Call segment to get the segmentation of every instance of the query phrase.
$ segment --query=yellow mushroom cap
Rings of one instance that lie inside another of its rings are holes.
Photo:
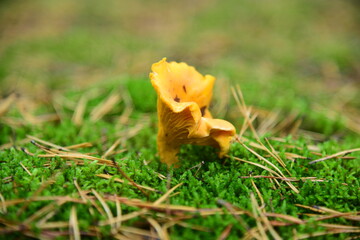
[[[214,76],[208,75],[203,76],[192,67],[185,63],[167,62],[164,57],[162,60],[152,65],[152,71],[150,75],[151,82],[158,95],[158,100],[157,105],[159,124],[158,137],[157,141],[160,160],[169,165],[174,164],[178,162],[177,154],[181,145],[185,144],[206,145],[212,146],[220,149],[219,153],[219,157],[225,156],[229,149],[231,139],[235,133],[235,129],[233,125],[225,120],[217,119],[213,119],[208,109],[212,96],[212,91],[215,80]]]

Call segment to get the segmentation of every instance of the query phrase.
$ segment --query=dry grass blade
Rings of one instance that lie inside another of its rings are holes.
[[[106,179],[111,179],[112,177],[114,181],[121,183],[125,183],[125,181],[119,178],[113,178],[113,176],[112,175],[104,174],[97,174],[96,176]],[[150,191],[157,192],[159,191],[155,189],[150,187],[144,186],[137,184],[138,188],[139,187]],[[130,182],[127,182],[127,184],[132,185],[134,185]]]
[[[23,203],[28,203],[36,201],[63,201],[67,202],[84,203],[82,200],[75,198],[74,198],[67,196],[32,196],[31,199],[18,199],[6,200],[4,203],[6,207],[17,205]]]
[[[1,201],[0,213],[5,214],[7,213],[7,208],[5,203],[5,199],[1,193],[0,194],[0,203]]]
[[[36,223],[36,226],[39,228],[43,227],[44,223],[46,225],[48,220],[55,216],[57,212],[57,208],[56,208],[52,210],[51,210],[42,218]],[[61,201],[61,204],[65,203],[67,201]],[[67,221],[66,223],[68,223]]]
[[[183,184],[184,183],[180,183],[178,184],[169,190],[162,196],[157,200],[154,203],[155,206],[158,205],[166,200],[170,194]]]
[[[76,207],[74,206],[72,206],[70,215],[69,224],[69,235],[71,240],[79,240],[81,239],[80,234],[80,232],[77,218]]]
[[[254,194],[251,194],[252,210],[254,217],[256,221],[257,228],[261,237],[261,239],[268,239],[268,236],[266,234],[266,230],[263,225],[259,218],[258,209],[255,203],[256,203],[256,201],[253,195]]]
[[[223,117],[229,104],[231,95],[229,95],[230,86],[229,79],[227,78],[222,78],[217,81],[216,82],[216,86],[214,89],[214,98],[213,103],[214,101],[214,106],[212,107],[212,111],[214,115],[219,117]]]
[[[245,229],[249,229],[249,228],[248,224],[244,220],[237,212],[235,208],[232,204],[229,203],[224,200],[218,198],[217,203],[225,207],[234,217],[244,228]],[[243,212],[248,214],[246,215],[252,216],[251,213],[247,212]]]
[[[30,135],[27,135],[27,138],[29,138],[34,141],[38,142],[47,146],[53,147],[53,148],[62,150],[63,151],[68,151],[70,150],[66,148],[55,144],[49,142],[38,138]]]
[[[307,234],[298,235],[297,238],[297,239],[301,240],[302,239],[306,239],[314,237],[324,236],[325,235],[329,235],[345,233],[360,233],[360,230],[346,229],[334,229],[330,230],[321,232],[318,232]]]
[[[273,170],[263,165],[249,161],[241,159],[237,157],[226,155],[225,156],[225,157],[230,158],[232,158],[238,161],[244,162],[261,168],[268,171],[269,172],[271,173],[269,174],[273,174],[275,175],[279,178],[285,178]],[[297,189],[295,187],[295,190],[293,189],[296,193],[299,193]],[[276,181],[275,177],[274,180]],[[278,185],[280,185],[279,183]],[[292,184],[291,186],[293,186]]]
[[[256,139],[264,149],[266,151],[273,157],[284,167],[286,171],[290,174],[286,167],[285,163],[282,161],[280,157],[269,150],[261,141],[257,132],[252,124],[252,120],[250,118],[250,113],[251,113],[246,106],[244,98],[241,90],[239,85],[236,86],[236,92],[234,88],[232,88],[233,94],[236,100],[238,107],[240,111],[243,115],[245,119],[244,123],[247,122],[253,134]],[[240,135],[239,138],[240,140],[242,135]]]
[[[70,221],[69,219],[69,222],[54,222],[49,222],[41,224],[42,225],[37,224],[37,227],[41,229],[46,229],[63,228],[67,228],[72,225],[70,225]]]
[[[244,118],[245,118],[244,123],[244,124],[248,124],[255,138],[258,142],[263,148],[266,151],[277,161],[278,161],[285,170],[290,174],[290,172],[286,169],[286,165],[285,164],[278,155],[268,149],[261,141],[253,125],[252,126],[252,121],[250,117],[250,111],[248,107],[246,106],[244,98],[241,90],[239,85],[236,85],[236,90],[232,86],[232,91],[240,112],[242,113]],[[237,141],[241,144],[249,151],[254,154],[259,158],[259,157],[266,162],[276,169],[280,174],[284,176],[280,170],[270,162],[268,161],[264,158],[251,149],[245,146],[241,141],[241,134],[238,138],[237,136]],[[291,188],[297,193],[299,192],[291,183],[287,183],[290,187]]]
[[[320,217],[316,220],[324,220],[334,218],[342,217],[348,220],[356,221],[360,221],[360,216],[356,216],[360,214],[360,212],[348,212],[344,213],[336,211],[335,211],[333,212],[326,212],[330,215]]]
[[[163,240],[169,240],[169,238],[168,234],[165,229],[163,229],[157,221],[152,218],[146,218],[147,220],[156,231],[158,234],[160,239]]]
[[[225,156],[225,157],[230,158],[232,158],[238,161],[244,162],[261,168],[279,177],[279,178],[283,178],[284,177],[279,175],[281,174],[279,174],[273,170],[263,165],[253,162],[242,159],[241,159],[237,157],[226,155]]]
[[[122,200],[120,199],[121,203],[122,203],[129,206],[134,206],[134,207],[150,209],[156,211],[162,212],[166,211],[170,214],[174,213],[175,214],[183,212],[194,213],[198,214],[202,216],[206,216],[216,214],[220,214],[223,212],[222,209],[200,209],[193,207],[178,205],[159,204],[155,205],[151,202],[145,202],[126,200]],[[244,214],[244,211],[237,211],[239,212],[235,212],[236,215]]]
[[[252,186],[254,187],[257,194],[261,202],[261,206],[265,206],[265,203],[261,193],[252,179],[251,180]]]
[[[244,142],[249,142],[249,145],[252,147],[265,151],[269,151],[267,148],[260,144],[255,143],[244,137],[241,137],[240,140]],[[279,155],[277,154],[279,154],[273,147],[270,143],[266,137],[265,139],[266,141],[270,147],[271,151],[273,154],[274,155],[269,154],[269,155],[265,157],[270,157],[276,156],[273,158],[277,158],[280,160],[278,160],[279,162],[282,161]],[[308,158],[297,154],[286,152],[285,153],[286,158],[290,160],[294,160],[294,158],[308,159]],[[297,149],[302,150],[304,149],[293,146],[289,146],[285,145],[283,147],[297,148]],[[289,172],[286,168],[284,169],[288,172]],[[285,164],[281,166],[285,166]]]
[[[33,106],[31,101],[25,97],[17,98],[16,105],[19,112],[22,116],[25,121],[25,123],[29,123],[35,125],[51,121],[55,121],[59,120],[59,116],[56,114],[46,114],[38,116],[36,116],[31,112],[34,112]]]
[[[119,101],[120,99],[120,95],[117,93],[112,93],[109,97],[94,108],[90,115],[90,120],[92,121],[96,121],[100,120],[103,116],[110,112],[113,108]]]
[[[234,98],[236,102],[238,108],[240,112],[244,117],[244,121],[241,129],[240,136],[239,136],[240,138],[245,131],[252,123],[252,121],[257,117],[254,117],[254,119],[250,119],[250,115],[251,111],[246,107],[244,99],[241,91],[236,91],[234,87],[231,87],[231,90]]]
[[[16,94],[12,93],[14,94],[9,95],[7,98],[0,101],[0,117],[4,115],[9,109],[12,104],[16,99]]]
[[[244,122],[238,135],[239,138],[242,138],[243,135],[248,128],[257,117],[257,116],[255,113],[249,120],[248,122]]]
[[[288,221],[292,223],[299,224],[301,224],[306,223],[304,221],[298,218],[291,216],[282,214],[274,213],[265,213],[264,212],[265,216],[270,217],[274,217],[283,219]]]
[[[274,179],[278,179],[284,181],[296,182],[303,181],[321,182],[327,181],[323,179],[318,179],[315,177],[301,177],[298,179],[293,177],[289,178],[283,177],[265,176],[258,175],[256,176],[242,176],[239,178],[245,178],[243,179],[250,178],[259,178]]]
[[[330,214],[328,215],[321,216],[316,219],[318,221],[334,218],[342,217],[348,220],[356,221],[360,221],[360,216],[356,216],[360,214],[360,212],[344,212],[346,213],[341,212],[331,209],[319,206],[316,206],[312,207],[299,204],[295,204],[296,206],[311,210],[315,212],[321,213],[324,214]]]
[[[19,127],[23,126],[27,124],[27,122],[22,119],[14,117],[8,117],[2,116],[0,120],[2,124],[8,125],[14,127]]]
[[[270,147],[272,154],[269,154],[272,156],[284,167],[287,172],[291,175],[289,171],[287,170],[286,165],[282,160],[278,154],[278,153],[271,144],[267,138],[265,138],[265,139],[267,143]]]
[[[328,118],[334,120],[338,118],[339,117],[339,113],[341,113],[341,116],[345,124],[345,127],[357,134],[360,134],[360,125],[359,118],[360,114],[358,110],[357,109],[355,110],[353,109],[350,111],[346,108],[343,107],[336,109],[327,108],[319,105],[314,105],[315,111],[320,111],[325,113]]]
[[[130,236],[128,237],[124,235],[118,233],[118,234],[112,236],[116,239],[119,240],[141,240],[134,237],[135,236]]]
[[[232,224],[231,224],[227,226],[218,238],[217,240],[225,240],[229,235],[233,226]]]
[[[74,149],[85,148],[92,147],[93,145],[92,143],[88,142],[83,142],[85,143],[81,143],[68,146],[67,146],[63,148],[71,150]]]
[[[266,227],[269,231],[272,237],[277,240],[281,240],[282,239],[279,235],[274,229],[270,223],[268,219],[264,213],[260,208],[253,193],[251,193],[250,198],[251,196],[251,200],[253,207],[254,208],[256,209],[262,221]],[[261,223],[260,225],[258,224],[258,226],[261,226]],[[256,221],[258,222],[258,220]]]
[[[134,186],[146,196],[147,196],[148,198],[149,194],[143,190],[143,188],[142,188],[129,177],[119,166],[115,161],[114,159],[113,163],[115,167],[116,167],[118,172],[125,178]]]
[[[122,131],[117,134],[118,137],[122,138],[123,143],[124,142],[129,139],[135,136],[146,126],[150,124],[150,120],[148,116],[144,115],[141,117],[141,121],[140,121],[132,127],[128,128],[127,129]]]
[[[102,155],[102,158],[106,158],[107,156],[111,155],[118,145],[120,145],[121,141],[122,143],[122,138],[118,138],[120,139],[117,139],[113,145]],[[126,151],[124,148],[122,151]]]
[[[245,148],[250,152],[253,154],[261,160],[262,160],[272,167],[280,174],[283,176],[285,176],[281,171],[280,169],[275,166],[275,165],[265,158],[252,149],[248,147],[237,138],[236,140]]]
[[[141,236],[146,237],[150,239],[155,238],[159,238],[159,236],[158,235],[153,233],[153,232],[138,228],[126,226],[121,226],[119,230],[122,232],[126,232],[135,234]]]
[[[78,191],[84,203],[87,203],[88,201],[97,209],[100,214],[105,215],[105,213],[98,205],[95,201],[87,196],[84,192],[84,191],[81,190],[79,185],[78,184],[76,179],[74,179],[74,184]],[[91,208],[89,208],[90,213],[93,213]]]
[[[121,91],[121,95],[123,96],[123,100],[125,105],[125,108],[119,119],[119,123],[122,124],[127,124],[129,121],[129,117],[133,111],[133,102],[129,93],[127,92],[129,91]]]
[[[331,229],[347,229],[360,230],[360,227],[358,226],[341,225],[338,224],[321,223],[320,223],[317,225]]]
[[[295,134],[298,130],[298,126],[296,126],[300,123],[301,125],[301,119],[299,122],[299,118],[297,121],[298,114],[294,113],[292,114],[290,114],[275,126],[273,127],[275,128],[271,129],[271,132],[275,134],[276,133],[280,133],[290,127],[291,127],[290,131],[287,131],[287,135],[291,133],[293,131]]]
[[[117,214],[116,218],[120,218],[120,220],[122,216],[122,212],[121,205],[118,199],[115,200],[116,208],[116,216]],[[119,229],[121,226],[121,221],[120,221],[116,223],[115,224],[116,229]]]
[[[303,121],[303,119],[297,119],[294,123],[292,127],[289,131],[289,135],[293,135],[293,136],[297,134],[301,125]]]
[[[348,237],[344,240],[351,240],[360,239],[360,235],[357,235],[355,236]],[[359,132],[360,134],[360,131]]]
[[[325,211],[321,210],[317,207],[313,207],[300,204],[295,204],[295,206],[296,206],[307,209],[320,213],[325,213]]]
[[[276,167],[276,166],[266,159],[259,154],[255,152],[255,151],[248,147],[244,144],[238,139],[236,140],[249,151],[259,158],[259,159],[264,161],[271,166],[276,170],[277,170],[277,173],[275,175],[283,177],[285,177],[285,176],[281,171],[280,169]],[[295,193],[299,193],[299,191],[294,185],[289,182],[286,182],[286,183]]]
[[[189,228],[200,231],[207,232],[211,232],[211,229],[201,226],[191,225],[193,224],[187,224],[189,223],[173,220],[175,221],[167,222],[163,225],[163,228],[168,229],[170,227],[176,225],[174,224],[184,227]]]
[[[75,125],[80,126],[83,122],[84,115],[86,107],[87,101],[88,101],[86,96],[83,95],[80,99],[75,109],[74,113],[72,117],[72,121]]]
[[[9,183],[13,181],[13,179],[14,181],[13,176],[9,176],[2,179],[2,181],[3,184]]]
[[[60,146],[41,140],[31,136],[28,137],[34,138],[41,141],[41,142],[47,144],[45,145],[50,145],[54,147],[56,146],[56,148],[52,149],[49,148],[41,145],[35,141],[33,139],[32,143],[36,146],[49,154],[42,155],[40,154],[36,156],[39,157],[43,157],[47,158],[52,157],[58,157],[66,159],[73,160],[79,159],[80,160],[85,159],[93,161],[97,161],[101,164],[105,164],[109,166],[114,166],[114,162],[113,161],[102,158],[100,158],[76,152],[69,152],[70,150]],[[30,152],[23,148],[21,149],[27,154],[34,156],[34,154],[30,153]],[[63,152],[66,151],[68,152]]]
[[[279,121],[279,117],[280,111],[276,111],[274,112],[267,112],[265,116],[262,118],[264,118],[263,121],[260,122],[256,130],[260,134],[258,135],[263,135],[273,130],[275,126],[278,122]],[[258,109],[254,110],[256,111],[255,113],[259,112],[259,110]],[[265,114],[260,114],[260,116],[263,115]]]
[[[110,166],[114,166],[114,165],[113,161],[88,155],[79,153],[73,153],[64,152],[60,153],[54,153],[42,155],[40,154],[35,156],[40,157],[48,158],[51,157],[59,157],[64,159],[75,160],[81,160],[85,159],[87,160],[96,161],[100,164],[104,164]],[[24,149],[23,150],[28,154],[33,156],[35,155],[31,153]]]
[[[263,239],[259,233],[259,229],[256,227],[254,227],[252,228],[247,231],[242,239],[245,240],[251,240],[255,239],[259,240],[263,240],[264,238]]]
[[[2,150],[10,148],[14,146],[16,146],[24,144],[29,143],[31,140],[27,138],[21,140],[20,141],[12,142],[1,145],[0,146],[0,150]]]
[[[114,218],[111,211],[109,207],[106,203],[105,201],[101,196],[96,190],[92,189],[92,192],[99,201],[100,202],[102,206],[105,211],[108,218],[108,219],[112,219]],[[112,234],[116,234],[117,233],[116,226],[115,224],[111,224],[111,230]]]
[[[323,161],[330,159],[335,158],[339,156],[348,154],[354,152],[360,151],[360,148],[354,148],[356,149],[352,149],[343,151],[333,154],[329,156],[324,157],[313,161],[309,162],[309,164],[312,164]]]
[[[48,186],[51,184],[52,184],[56,181],[55,180],[60,173],[61,172],[57,172],[53,174],[48,180],[43,183],[42,184],[38,189],[25,203],[17,212],[17,216],[21,215],[23,212],[34,199],[35,198]]]
[[[31,176],[32,176],[31,172],[21,163],[23,162],[20,162],[21,167]]]
[[[165,212],[169,214],[175,214],[183,212],[192,213],[197,214],[201,216],[207,216],[217,214],[225,214],[222,209],[218,208],[214,209],[198,209],[193,207],[174,205],[165,204],[161,204],[161,202],[165,201],[176,188],[180,186],[180,183],[171,189],[156,201],[154,202],[144,202],[139,200],[133,199],[122,198],[110,196],[106,199],[114,201],[118,200],[123,204],[140,208],[143,208],[139,211],[134,212],[114,218],[102,221],[100,221],[99,226],[103,226],[120,222],[123,222],[128,220],[142,215],[146,213],[147,211],[152,210],[156,211]],[[234,215],[250,214],[244,211],[234,211],[233,214]],[[189,216],[190,219],[193,216]]]
[[[148,210],[146,209],[140,209],[142,210],[132,212],[125,215],[118,216],[115,218],[104,220],[99,222],[98,225],[99,226],[105,226],[115,224],[115,225],[119,223],[120,222],[124,222],[134,218],[145,214]]]
[[[36,220],[37,219],[44,215],[53,210],[58,206],[60,206],[64,203],[66,202],[62,201],[57,204],[53,202],[45,206],[39,210],[37,211],[28,218],[23,222],[25,225],[30,224]]]
[[[85,204],[88,200],[85,193],[81,190],[79,184],[78,184],[76,179],[74,179],[74,184],[79,193],[79,194],[81,198],[84,202]]]

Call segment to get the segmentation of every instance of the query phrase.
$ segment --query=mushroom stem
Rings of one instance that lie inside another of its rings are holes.
[[[180,146],[169,145],[168,139],[165,136],[163,132],[160,132],[159,131],[157,140],[158,152],[161,157],[160,158],[161,162],[165,163],[169,166],[178,162],[178,158],[177,155],[179,152]]]

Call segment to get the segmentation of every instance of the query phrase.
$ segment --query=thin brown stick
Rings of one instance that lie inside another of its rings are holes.
[[[69,235],[71,240],[79,240],[81,239],[80,234],[80,232],[77,217],[76,211],[76,207],[74,206],[72,206],[70,215],[69,224]]]
[[[136,183],[128,176],[127,175],[119,166],[116,162],[117,161],[113,160],[113,163],[115,167],[116,167],[118,172],[125,178],[134,186],[146,196],[148,197],[150,195],[146,192]]]
[[[31,172],[21,163],[23,162],[21,162],[19,163],[24,170],[31,176],[32,176]]]
[[[329,156],[324,157],[313,161],[309,162],[309,164],[312,164],[323,161],[337,157],[341,155],[345,155],[350,153],[360,151],[360,148],[354,148],[356,149],[352,149],[343,151],[333,154]]]

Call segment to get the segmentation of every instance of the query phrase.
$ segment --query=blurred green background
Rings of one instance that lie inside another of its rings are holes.
[[[8,1],[0,2],[0,68],[1,94],[5,96],[14,91],[31,95],[45,102],[51,101],[54,92],[65,92],[71,89],[85,89],[99,82],[104,83],[129,78],[142,81],[146,89],[150,87],[148,80],[151,64],[167,56],[168,60],[183,61],[194,66],[203,74],[212,74],[218,78],[215,90],[215,102],[230,96],[229,85],[240,84],[248,104],[272,110],[279,109],[302,115],[312,112],[322,112],[320,118],[343,118],[352,122],[350,130],[359,133],[358,121],[360,102],[360,71],[359,4],[355,1],[296,0],[292,1],[209,0],[189,1],[147,1],[143,0],[125,1],[78,1],[64,0]],[[309,121],[305,121],[305,128],[328,133],[336,132],[333,127],[315,126],[319,116],[312,116]],[[342,114],[345,108],[351,114]]]

